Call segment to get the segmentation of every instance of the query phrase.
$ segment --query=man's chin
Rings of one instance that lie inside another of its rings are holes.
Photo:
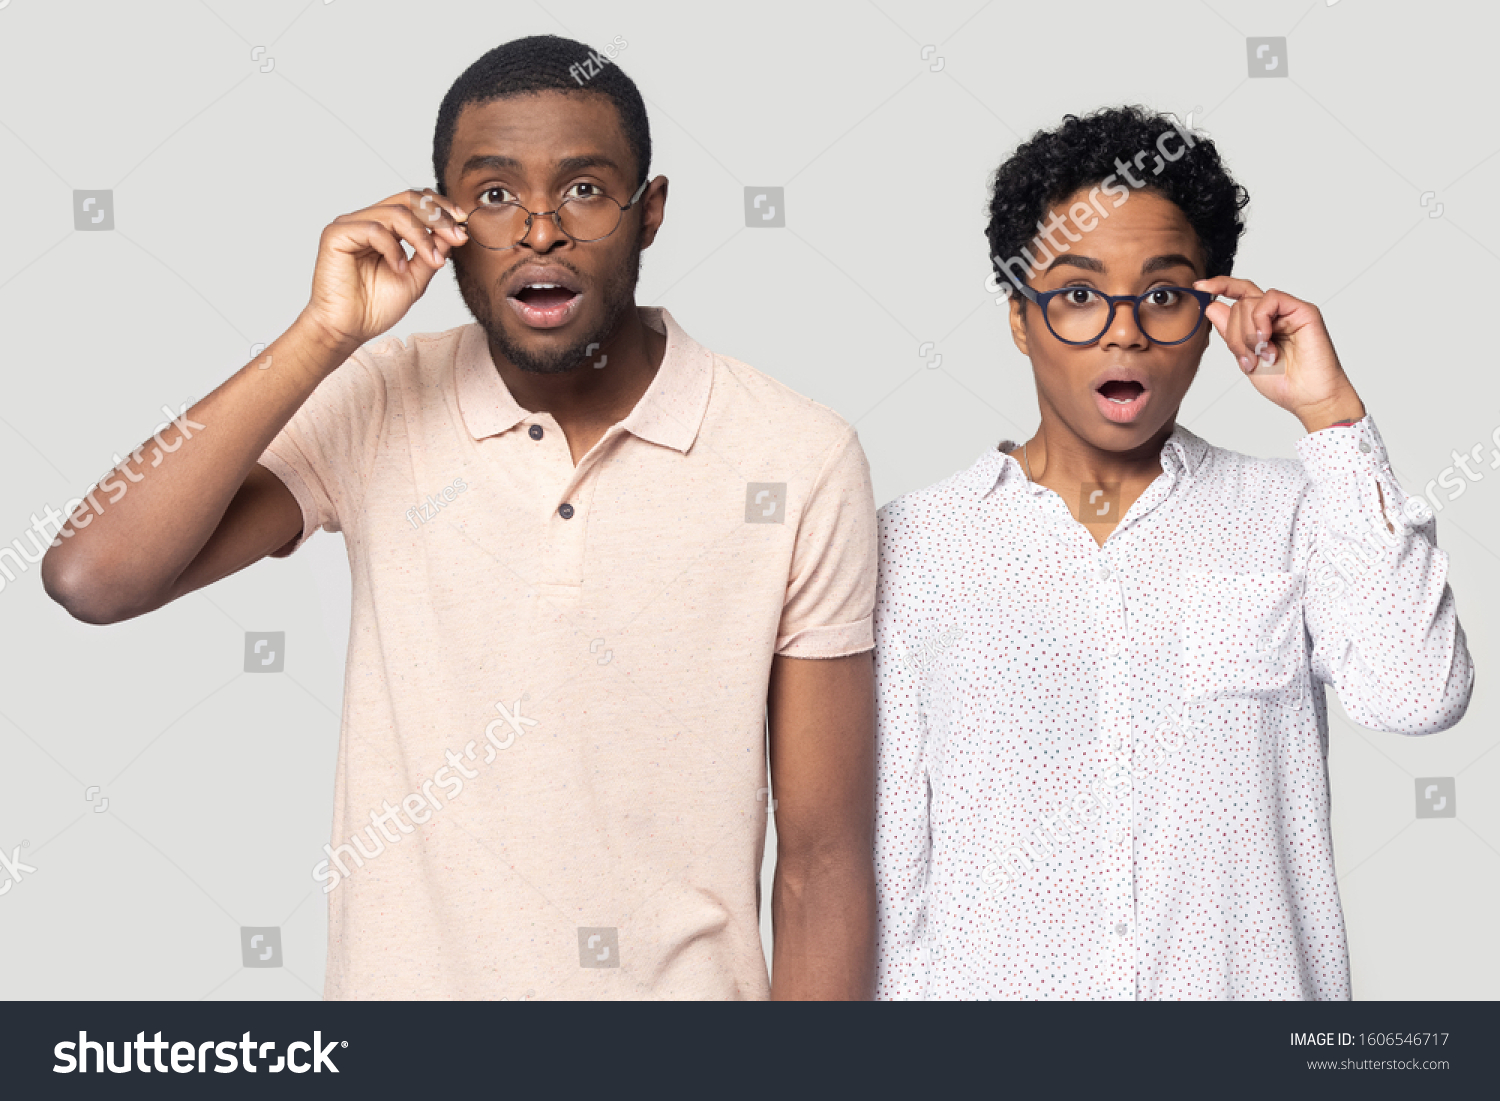
[[[621,311],[615,310],[613,315],[597,319],[592,323],[582,318],[573,318],[568,327],[582,334],[568,339],[556,330],[532,330],[520,323],[509,325],[504,321],[497,325],[486,327],[492,342],[513,365],[524,372],[548,375],[567,373],[597,358],[597,350],[611,335]]]
[[[547,375],[565,373],[582,365],[589,345],[599,343],[594,339],[546,348],[538,347],[530,341],[523,343],[503,332],[493,335],[502,353],[514,366],[524,372]]]

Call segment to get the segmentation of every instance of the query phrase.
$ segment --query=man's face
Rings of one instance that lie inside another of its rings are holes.
[[[1011,327],[1016,346],[1032,360],[1039,398],[1078,438],[1103,451],[1128,451],[1147,445],[1173,418],[1193,378],[1212,329],[1205,319],[1188,341],[1175,345],[1156,344],[1141,330],[1127,304],[1119,304],[1107,331],[1095,342],[1079,347],[1065,343],[1051,332],[1038,306],[1017,295],[1011,303]],[[1104,207],[1110,212],[1030,281],[1037,292],[1075,286],[1110,295],[1143,294],[1156,287],[1188,287],[1206,275],[1202,244],[1179,207],[1151,190],[1135,191],[1119,208]],[[1075,202],[1087,203],[1088,189],[1082,189],[1053,208],[1064,218]],[[1071,297],[1073,302],[1089,302],[1086,289]],[[1149,305],[1143,304],[1142,315],[1148,317]],[[1055,312],[1065,305],[1055,301]]]
[[[622,215],[618,228],[602,240],[578,244],[561,231],[552,217],[535,217],[523,242],[503,252],[482,247],[472,239],[451,252],[461,296],[495,348],[523,371],[562,373],[583,363],[589,344],[605,343],[625,309],[633,305],[642,249],[650,245],[663,215],[665,188],[659,184]],[[605,194],[623,206],[638,186],[638,167],[612,101],[597,93],[541,92],[465,106],[458,119],[446,172],[447,196],[473,214],[487,204],[514,200],[533,212],[554,211],[566,197]]]

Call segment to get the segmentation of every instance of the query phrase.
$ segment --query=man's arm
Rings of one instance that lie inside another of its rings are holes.
[[[316,387],[330,362],[345,352],[330,347],[298,323],[268,348],[275,366],[264,373],[252,362],[187,411],[179,438],[157,464],[127,460],[79,505],[42,561],[42,582],[47,593],[81,621],[102,624],[133,618],[240,569],[284,546],[301,531],[301,512],[289,489],[255,460]],[[124,494],[111,498],[111,485],[126,487]],[[136,453],[152,451],[150,440]]]
[[[177,438],[168,441],[160,432],[92,489],[61,527],[40,568],[45,591],[81,621],[109,624],[137,616],[242,568],[290,543],[301,530],[300,510],[292,493],[256,461],[316,388],[363,344],[393,326],[424,292],[452,248],[467,240],[453,213],[462,209],[429,191],[407,191],[361,211],[339,217],[322,231],[310,302],[287,332],[164,432]],[[412,208],[430,200],[439,208],[420,221]],[[146,464],[142,452],[155,447],[155,459]],[[407,259],[401,243],[411,244],[415,255]]]
[[[874,785],[874,681],[872,651],[845,657],[822,659],[773,657],[768,701],[772,792],[776,800],[777,854],[771,904],[773,928],[772,1000],[868,1000],[874,990],[875,894],[873,859]]]

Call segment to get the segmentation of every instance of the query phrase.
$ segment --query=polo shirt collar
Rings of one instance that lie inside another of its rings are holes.
[[[711,353],[685,333],[664,307],[638,307],[641,319],[648,327],[665,334],[668,339],[661,364],[649,387],[619,425],[641,439],[683,452],[689,451],[700,429],[708,406],[713,374]],[[455,361],[455,381],[460,412],[470,436],[477,440],[505,432],[531,416],[515,400],[493,363],[484,330],[477,322],[463,327]]]

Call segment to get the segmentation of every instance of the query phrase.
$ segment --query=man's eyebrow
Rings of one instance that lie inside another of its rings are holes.
[[[1064,254],[1057,257],[1045,270],[1050,271],[1058,267],[1066,265],[1078,267],[1093,272],[1103,273],[1106,269],[1102,261],[1094,258],[1069,254]]]
[[[458,178],[463,179],[478,171],[495,170],[519,171],[523,168],[522,163],[513,157],[497,154],[477,154],[465,160]],[[619,169],[617,163],[607,157],[595,153],[562,158],[554,166],[556,173],[567,175],[588,168],[604,168]]]
[[[1181,254],[1166,254],[1150,258],[1144,262],[1141,269],[1143,275],[1169,268],[1180,266],[1186,267],[1197,273],[1197,265],[1189,258]]]

